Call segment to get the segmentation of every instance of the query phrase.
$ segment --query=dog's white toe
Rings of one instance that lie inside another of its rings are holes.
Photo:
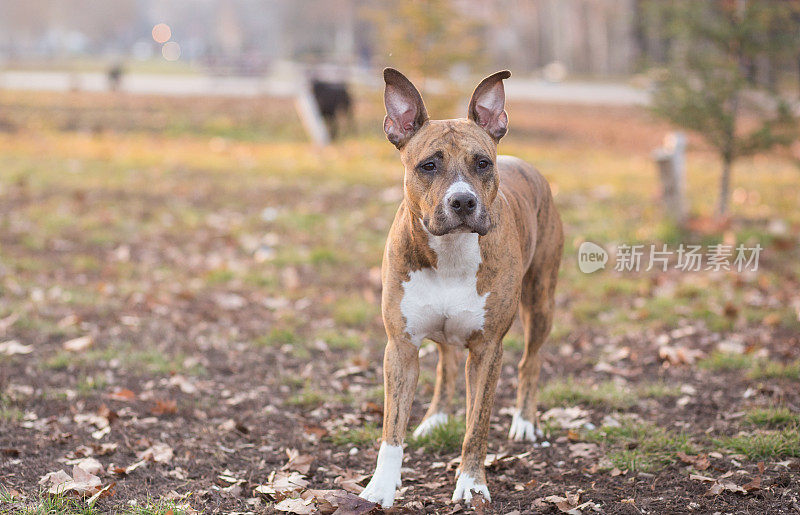
[[[536,443],[540,439],[544,437],[544,434],[534,423],[527,420],[517,411],[513,416],[511,426],[509,432],[509,439],[516,441],[528,441]]]
[[[397,446],[387,445],[384,441],[379,451],[376,469],[371,479],[365,489],[361,492],[360,497],[369,501],[379,503],[384,508],[388,508],[393,505],[396,493],[396,488],[401,487],[401,470],[403,455],[403,450],[401,446]]]
[[[384,508],[388,508],[393,505],[396,493],[396,488],[400,486],[399,477],[395,482],[389,478],[384,478],[374,475],[364,490],[358,495],[363,499],[380,504]]]
[[[446,423],[448,420],[448,415],[444,413],[435,413],[421,422],[418,427],[414,430],[413,435],[416,438],[427,435],[435,428]]]
[[[492,501],[487,486],[483,484],[476,483],[476,480],[467,473],[460,473],[458,477],[455,489],[452,497],[452,501],[455,502],[462,500],[470,505],[473,497],[473,492],[480,494],[488,501]]]

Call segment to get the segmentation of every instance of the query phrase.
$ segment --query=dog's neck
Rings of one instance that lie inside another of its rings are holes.
[[[423,268],[431,267],[446,273],[460,271],[464,269],[462,261],[466,259],[472,262],[476,259],[480,261],[479,247],[478,243],[479,237],[478,233],[462,232],[454,233],[437,236],[430,233],[425,227],[420,217],[416,216],[408,204],[408,200],[404,200],[405,206],[405,214],[403,223],[408,245],[406,252],[412,253],[415,257],[415,262]],[[470,271],[473,275],[476,270]]]

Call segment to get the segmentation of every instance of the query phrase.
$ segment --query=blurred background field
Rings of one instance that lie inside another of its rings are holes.
[[[175,64],[158,55],[127,65],[118,91],[0,89],[0,509],[10,512],[64,512],[275,511],[280,501],[299,497],[300,491],[265,493],[282,469],[302,473],[310,488],[358,490],[374,463],[382,406],[381,358],[385,335],[380,317],[380,263],[387,230],[402,196],[402,166],[381,130],[383,111],[379,66],[393,61],[376,50],[370,63],[340,61],[336,73],[352,72],[353,121],[331,146],[311,144],[291,96],[260,94],[136,94],[125,90],[126,74],[258,74],[263,84],[304,85],[302,72],[329,55],[284,43],[283,52],[302,58],[285,77],[241,62],[261,62],[243,50],[283,18],[298,27],[326,27],[329,22],[278,2],[121,2],[115,42],[130,49],[141,39],[160,54],[150,32],[156,23],[171,22],[176,40],[208,22],[241,36],[238,50],[212,58],[191,41]],[[493,510],[558,510],[545,497],[577,493],[606,512],[697,510],[792,511],[798,504],[800,381],[800,212],[796,147],[736,160],[727,217],[715,216],[720,159],[701,133],[689,132],[686,187],[691,223],[681,229],[665,215],[652,151],[674,127],[636,101],[557,102],[535,98],[540,92],[610,83],[641,93],[632,59],[580,60],[567,51],[525,55],[494,42],[483,63],[424,83],[423,92],[433,118],[446,118],[465,111],[468,94],[481,75],[509,65],[509,133],[499,150],[533,162],[550,182],[568,235],[558,291],[556,323],[545,356],[541,403],[552,448],[538,449],[505,441],[522,343],[517,327],[509,333],[490,440]],[[619,244],[761,244],[758,272],[616,272],[612,266],[588,276],[577,269],[577,248],[586,240],[611,248]],[[19,51],[19,31],[48,33],[46,23],[24,25],[36,11],[67,23],[71,18],[58,2],[33,2],[29,8],[5,4],[16,15],[0,23],[7,72],[103,73],[124,52],[91,45],[69,51]],[[440,511],[452,490],[452,473],[443,465],[459,454],[457,424],[430,441],[410,441],[408,486],[399,503],[411,511]],[[636,2],[575,2],[521,2],[518,33],[548,40],[534,13],[628,13],[618,23],[647,20]],[[81,496],[50,496],[39,478],[89,457],[100,461],[93,473],[113,492],[88,505]],[[436,353],[426,345],[412,424],[418,422],[432,391]],[[472,2],[454,2],[465,26],[504,11]],[[309,2],[323,11],[359,13],[358,2]],[[317,36],[357,55],[358,41],[319,30]],[[544,66],[558,60],[568,76],[546,81]],[[531,85],[532,94],[510,92],[515,79]],[[312,458],[310,467],[298,466],[293,450]],[[730,488],[703,495],[728,480],[745,492]],[[423,77],[426,64],[401,60]],[[225,29],[229,16],[239,28]]]

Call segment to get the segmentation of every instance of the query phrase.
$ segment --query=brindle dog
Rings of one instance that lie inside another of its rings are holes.
[[[393,69],[384,70],[386,118],[383,125],[389,140],[398,148],[405,169],[404,197],[391,227],[382,263],[382,311],[388,338],[384,359],[385,402],[382,443],[373,477],[361,496],[387,507],[393,504],[400,477],[404,439],[419,372],[418,350],[424,337],[436,341],[439,352],[436,384],[431,405],[415,434],[424,434],[450,417],[458,364],[456,346],[466,347],[466,431],[453,499],[470,502],[475,491],[490,500],[484,469],[490,418],[502,358],[502,340],[519,310],[524,331],[525,351],[520,362],[516,408],[508,437],[535,442],[540,435],[537,425],[537,382],[541,365],[539,350],[550,332],[554,306],[554,291],[563,248],[563,228],[547,182],[532,166],[516,158],[496,155],[496,146],[508,129],[503,80],[511,76],[506,70],[483,79],[472,95],[466,119],[430,120],[419,92],[405,76]]]

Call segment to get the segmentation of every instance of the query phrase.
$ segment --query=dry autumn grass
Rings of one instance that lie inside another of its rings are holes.
[[[357,491],[374,464],[380,425],[383,330],[379,310],[379,267],[385,235],[401,195],[401,169],[394,150],[378,133],[382,110],[376,95],[365,95],[358,105],[358,133],[325,150],[307,145],[289,104],[271,100],[170,99],[80,94],[2,93],[0,104],[0,512],[55,513],[328,510],[339,501],[320,491]],[[800,377],[799,171],[788,158],[760,156],[740,163],[734,172],[733,221],[718,232],[681,234],[662,219],[651,152],[668,129],[634,109],[511,104],[511,132],[500,149],[534,162],[552,183],[568,236],[557,299],[559,312],[545,358],[541,409],[552,447],[538,448],[506,441],[521,343],[516,327],[509,335],[489,445],[492,513],[597,509],[609,513],[691,511],[790,512],[798,508]],[[603,271],[585,276],[576,267],[576,248],[585,240],[603,244],[758,243],[765,248],[756,274]],[[446,504],[453,487],[452,468],[463,426],[455,422],[426,441],[411,441],[399,506],[414,512],[454,511]],[[702,219],[712,211],[719,165],[695,140],[689,159],[689,192],[693,212]],[[435,354],[426,346],[412,424],[418,422],[432,391]],[[61,469],[73,480],[72,496],[40,478]],[[91,466],[95,479],[74,476],[76,465]]]

